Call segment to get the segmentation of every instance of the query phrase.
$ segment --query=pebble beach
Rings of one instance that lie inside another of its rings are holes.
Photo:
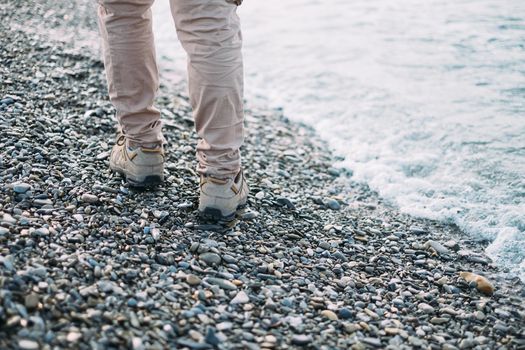
[[[151,191],[135,191],[109,170],[109,154],[115,138],[114,110],[108,100],[103,64],[100,57],[61,38],[46,36],[46,31],[34,31],[36,25],[52,30],[57,24],[97,36],[93,5],[75,1],[43,1],[36,5],[26,1],[6,0],[0,6],[1,21],[0,76],[0,349],[306,349],[525,349],[525,286],[519,279],[506,276],[483,252],[489,242],[473,239],[451,225],[411,217],[386,204],[364,184],[352,181],[352,170],[333,167],[337,160],[312,128],[288,120],[280,110],[246,108],[246,141],[242,151],[244,167],[251,191],[248,205],[231,224],[221,225],[200,222],[196,213],[198,196],[195,151],[197,139],[185,86],[162,85],[156,102],[164,118],[164,131],[167,141],[166,183]]]

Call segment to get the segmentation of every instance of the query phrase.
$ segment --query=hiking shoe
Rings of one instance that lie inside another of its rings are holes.
[[[236,210],[246,205],[249,189],[242,171],[240,171],[235,178],[229,178],[221,179],[210,176],[201,176],[200,187],[199,212],[202,218],[223,221],[231,221],[235,216]]]
[[[162,145],[155,145],[151,148],[140,146],[134,147],[130,147],[124,135],[120,135],[112,150],[110,157],[110,168],[124,177],[131,187],[148,187],[160,184],[164,181],[164,153]]]

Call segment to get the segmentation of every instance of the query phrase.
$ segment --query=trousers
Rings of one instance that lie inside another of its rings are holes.
[[[178,38],[187,54],[189,96],[199,140],[197,146],[198,172],[205,175],[230,176],[239,173],[241,161],[239,150],[244,140],[243,80],[242,37],[239,18],[236,11],[239,0],[169,0]],[[116,116],[121,130],[131,142],[139,144],[163,142],[162,124],[159,110],[153,105],[159,86],[159,74],[156,60],[151,7],[154,0],[99,0],[98,15],[108,87],[109,97],[116,110]]]

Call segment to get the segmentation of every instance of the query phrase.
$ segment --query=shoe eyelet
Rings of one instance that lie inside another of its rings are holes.
[[[126,140],[125,136],[124,135],[120,135],[118,139],[117,140],[117,145],[121,146],[124,145],[124,144]]]

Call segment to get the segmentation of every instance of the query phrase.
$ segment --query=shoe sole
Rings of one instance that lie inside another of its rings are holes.
[[[237,207],[236,211],[231,214],[226,216],[222,215],[221,209],[210,207],[203,208],[205,209],[201,211],[199,211],[199,214],[200,218],[208,221],[219,222],[229,222],[234,220],[236,216],[237,211],[247,206],[245,205],[247,204],[242,204]]]
[[[149,175],[151,176],[146,176],[144,180],[140,182],[138,182],[124,176],[129,186],[137,188],[145,188],[154,187],[160,185],[164,182],[161,176],[155,175]]]
[[[137,181],[130,177],[126,176],[125,172],[120,169],[116,168],[111,168],[112,171],[118,174],[123,177],[130,187],[139,188],[148,188],[157,186],[163,184],[164,180],[162,176],[158,175],[149,175],[145,177],[143,181]]]

